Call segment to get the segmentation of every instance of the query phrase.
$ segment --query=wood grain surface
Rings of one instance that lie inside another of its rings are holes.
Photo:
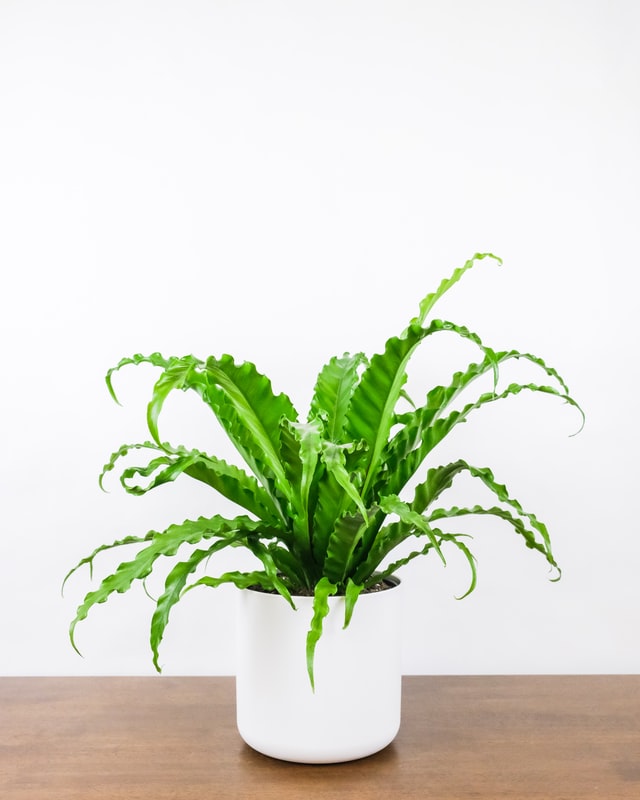
[[[280,762],[255,753],[240,740],[235,728],[233,678],[155,677],[0,678],[0,799],[11,800],[201,800],[205,798],[272,799],[400,798],[549,800],[640,799],[640,676],[572,676],[430,677],[404,678],[402,728],[395,742],[381,753],[359,761],[337,765],[309,766]]]

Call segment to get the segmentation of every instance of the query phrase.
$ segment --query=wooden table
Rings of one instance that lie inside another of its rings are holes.
[[[254,752],[241,741],[235,730],[233,678],[161,677],[0,678],[0,799],[7,800],[197,800],[224,798],[272,800],[417,798],[457,799],[571,800],[640,798],[640,676],[513,676],[505,677],[405,677],[402,728],[394,744],[368,759],[339,765],[307,766],[276,761]]]

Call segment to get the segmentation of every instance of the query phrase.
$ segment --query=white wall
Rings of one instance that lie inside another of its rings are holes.
[[[256,364],[304,408],[317,370],[333,353],[363,349],[372,354],[414,314],[420,298],[476,250],[493,250],[505,259],[505,268],[480,265],[442,302],[438,313],[476,329],[490,345],[534,351],[562,370],[588,415],[587,427],[576,439],[577,414],[551,397],[519,397],[478,413],[437,455],[438,462],[457,456],[491,467],[521,501],[548,523],[565,576],[551,584],[542,558],[526,550],[505,527],[476,524],[479,584],[475,594],[460,603],[453,598],[466,587],[464,567],[453,554],[447,571],[431,557],[404,570],[406,673],[552,672],[638,672],[640,541],[637,508],[637,254],[640,116],[639,5],[632,0],[273,2],[202,0],[93,2],[0,0],[1,429],[0,672],[4,674],[151,673],[146,631],[152,608],[140,589],[94,610],[77,632],[85,659],[72,652],[65,633],[76,606],[91,586],[87,572],[73,577],[62,600],[59,589],[65,570],[99,543],[220,508],[207,489],[180,482],[141,499],[98,490],[96,476],[108,456],[120,443],[145,439],[144,406],[154,373],[149,369],[123,371],[117,379],[123,409],[109,400],[102,375],[122,356],[138,352],[235,354]],[[167,673],[232,673],[234,591],[191,593],[175,611],[162,654]],[[201,407],[185,394],[167,410],[165,437],[220,452],[220,435]],[[445,376],[445,350],[435,348],[416,361],[418,387]],[[473,351],[451,345],[457,369],[476,357]],[[466,485],[458,500],[472,503],[482,495]]]

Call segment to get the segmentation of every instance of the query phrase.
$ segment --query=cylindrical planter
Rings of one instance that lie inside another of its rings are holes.
[[[280,596],[255,590],[244,590],[239,593],[238,648],[236,687],[238,731],[246,743],[263,754],[288,761],[307,763],[333,763],[362,758],[381,750],[395,738],[400,724],[401,688],[399,581],[395,578],[389,589],[360,595],[348,628],[344,629],[344,597],[329,597],[330,611],[323,624],[323,633],[316,647],[314,668],[315,692],[311,688],[306,665],[306,639],[312,616],[312,597],[295,597],[296,612]]]

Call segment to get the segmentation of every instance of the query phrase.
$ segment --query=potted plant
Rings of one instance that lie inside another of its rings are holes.
[[[464,326],[429,317],[434,305],[476,262],[495,255],[478,253],[422,300],[418,314],[401,334],[388,340],[383,351],[369,359],[362,354],[333,357],[319,372],[307,419],[302,420],[287,395],[274,393],[270,381],[250,363],[237,364],[229,354],[200,360],[192,356],[166,358],[157,353],[124,358],[106,374],[107,387],[114,398],[113,373],[127,365],[149,363],[161,369],[146,410],[150,440],[118,448],[103,469],[99,483],[126,456],[140,450],[151,454],[144,466],[124,466],[120,479],[126,491],[137,496],[184,475],[207,484],[243,510],[237,517],[201,517],[99,546],[72,569],[65,579],[109,548],[140,548],[84,598],[69,629],[74,648],[76,626],[93,607],[150,575],[159,556],[175,556],[184,544],[191,548],[170,570],[151,619],[150,640],[154,666],[159,670],[159,647],[174,604],[193,587],[233,584],[241,590],[237,687],[238,727],[246,742],[264,753],[288,760],[326,762],[357,758],[379,750],[394,738],[400,721],[400,663],[397,644],[397,570],[415,558],[433,553],[443,561],[445,548],[456,548],[469,564],[471,580],[464,597],[476,587],[476,568],[466,535],[449,531],[447,521],[487,514],[507,524],[559,574],[546,525],[520,505],[486,467],[476,467],[461,459],[425,470],[422,465],[437,445],[458,425],[483,406],[525,391],[553,395],[580,409],[557,371],[533,354],[491,348]],[[210,409],[248,466],[250,472],[204,452],[163,442],[157,424],[167,395],[178,389],[195,391]],[[445,331],[469,341],[478,349],[478,360],[452,375],[449,383],[431,387],[422,403],[414,403],[404,389],[409,361],[417,346]],[[439,501],[461,473],[472,475],[495,495],[495,505],[448,508]],[[255,557],[256,569],[201,575],[215,554],[233,546],[247,549]],[[510,359],[522,359],[543,376],[543,382],[499,386],[499,367]],[[478,377],[493,375],[493,388],[453,405]],[[416,550],[400,546],[415,539]]]

